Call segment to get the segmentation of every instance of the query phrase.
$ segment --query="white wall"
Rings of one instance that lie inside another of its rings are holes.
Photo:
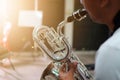
[[[69,23],[67,23],[64,28],[64,32],[66,37],[67,37],[69,42],[72,47],[73,45],[73,22]],[[74,0],[65,0],[65,18],[73,13],[74,9]]]

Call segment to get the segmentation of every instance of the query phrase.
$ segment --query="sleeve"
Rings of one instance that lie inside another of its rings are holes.
[[[98,54],[96,58],[95,67],[95,80],[120,80],[120,61],[119,63],[120,59],[120,49],[110,47],[106,46],[107,47],[101,47],[103,48],[99,50],[97,54]]]

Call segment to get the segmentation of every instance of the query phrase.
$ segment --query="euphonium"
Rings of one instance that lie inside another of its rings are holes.
[[[84,19],[87,13],[86,10],[79,10],[75,12],[65,20],[60,23],[57,27],[57,31],[54,30],[54,29],[47,26],[43,26],[35,27],[33,31],[33,39],[36,44],[37,42],[38,48],[40,48],[44,54],[45,52],[52,60],[53,58],[53,62],[49,64],[45,70],[44,71],[40,79],[41,80],[59,80],[59,71],[60,67],[64,64],[66,64],[66,70],[67,72],[69,68],[68,63],[69,63],[73,61],[77,61],[78,62],[77,67],[77,69],[75,73],[74,72],[74,76],[75,80],[93,80],[93,77],[92,76],[84,65],[75,54],[72,53],[72,48],[62,32],[62,28],[66,23],[71,22],[75,20],[81,21],[80,20]]]

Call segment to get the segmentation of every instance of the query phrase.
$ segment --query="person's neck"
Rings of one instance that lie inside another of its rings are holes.
[[[120,10],[118,11],[117,11],[111,22],[107,22],[109,23],[107,24],[110,31],[110,33],[114,33],[118,28],[119,26],[120,28]]]
[[[114,29],[114,25],[115,27],[114,23],[111,23],[107,24],[107,25],[109,29],[110,33],[112,33]]]

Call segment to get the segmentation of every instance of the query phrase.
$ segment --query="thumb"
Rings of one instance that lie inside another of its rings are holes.
[[[74,62],[69,65],[70,69],[69,71],[73,73],[74,73],[77,67],[78,62],[77,64],[77,62]]]

